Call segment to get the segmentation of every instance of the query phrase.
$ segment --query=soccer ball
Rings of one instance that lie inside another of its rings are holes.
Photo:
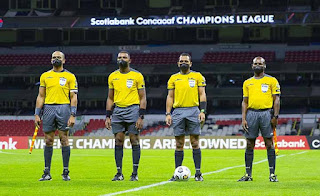
[[[180,166],[176,168],[174,174],[174,178],[178,181],[188,181],[191,175],[191,172],[188,167],[184,166]]]

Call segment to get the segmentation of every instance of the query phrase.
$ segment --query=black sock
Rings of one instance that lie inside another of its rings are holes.
[[[268,149],[267,152],[268,159],[269,165],[270,174],[274,174],[275,170],[276,158],[275,154],[275,150],[273,149]]]
[[[193,158],[196,172],[196,174],[202,173],[200,172],[201,164],[201,152],[200,148],[198,149],[193,149]]]
[[[137,174],[139,163],[141,151],[140,149],[140,145],[132,145],[132,151],[133,167],[133,173],[131,174]]]
[[[51,146],[45,146],[44,151],[45,166],[45,170],[49,172],[50,172],[51,165],[51,161],[53,152],[53,147]]]
[[[245,156],[245,160],[246,172],[250,177],[252,174],[252,164],[254,156],[254,150],[252,150],[246,149]]]
[[[64,170],[68,170],[70,155],[70,146],[64,146],[63,145],[62,150],[63,164]]]
[[[120,175],[122,172],[122,167],[123,151],[123,145],[119,146],[117,144],[115,147],[115,158],[117,170]]]
[[[181,151],[175,150],[175,168],[176,168],[182,165],[183,160],[184,156],[184,151]]]

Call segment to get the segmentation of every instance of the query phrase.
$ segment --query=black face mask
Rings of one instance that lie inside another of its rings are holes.
[[[264,67],[258,66],[254,66],[253,69],[254,73],[258,74],[258,75],[262,73],[264,71]]]
[[[123,68],[127,68],[129,64],[128,63],[127,61],[122,60],[118,60],[117,63],[119,67],[125,69]]]
[[[58,59],[54,59],[52,62],[52,65],[56,67],[60,67],[62,65],[62,61]]]
[[[180,65],[180,69],[182,72],[186,72],[190,67],[190,65],[185,63],[181,64]]]

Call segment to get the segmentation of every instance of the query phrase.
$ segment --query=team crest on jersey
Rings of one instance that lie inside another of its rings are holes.
[[[269,85],[267,84],[261,84],[261,91],[264,93],[266,93],[268,90]]]
[[[59,82],[61,86],[64,86],[66,84],[67,80],[66,78],[60,77],[60,78]]]
[[[130,88],[133,86],[133,79],[127,79],[126,85],[129,89]]]
[[[189,86],[193,88],[194,86],[195,88],[195,82],[196,84],[195,80],[191,79],[189,79]]]

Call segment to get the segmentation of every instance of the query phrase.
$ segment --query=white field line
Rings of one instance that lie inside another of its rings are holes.
[[[103,195],[104,196],[110,196],[122,194],[132,192],[139,191],[145,189],[151,188],[156,186],[160,186],[169,183],[173,182],[171,181],[163,181],[161,182],[152,184],[135,188],[126,190]],[[204,175],[208,175],[216,173],[219,173],[228,170],[241,167],[244,167],[243,163],[242,165],[233,166],[224,168],[218,170],[205,173],[202,174]],[[309,151],[304,151],[302,152],[290,154],[288,156],[292,156],[305,153]],[[267,161],[269,159],[263,159],[263,160],[256,162],[252,163],[254,164],[257,164],[262,163]],[[279,156],[276,157],[279,158],[287,156],[287,155],[281,155]]]

